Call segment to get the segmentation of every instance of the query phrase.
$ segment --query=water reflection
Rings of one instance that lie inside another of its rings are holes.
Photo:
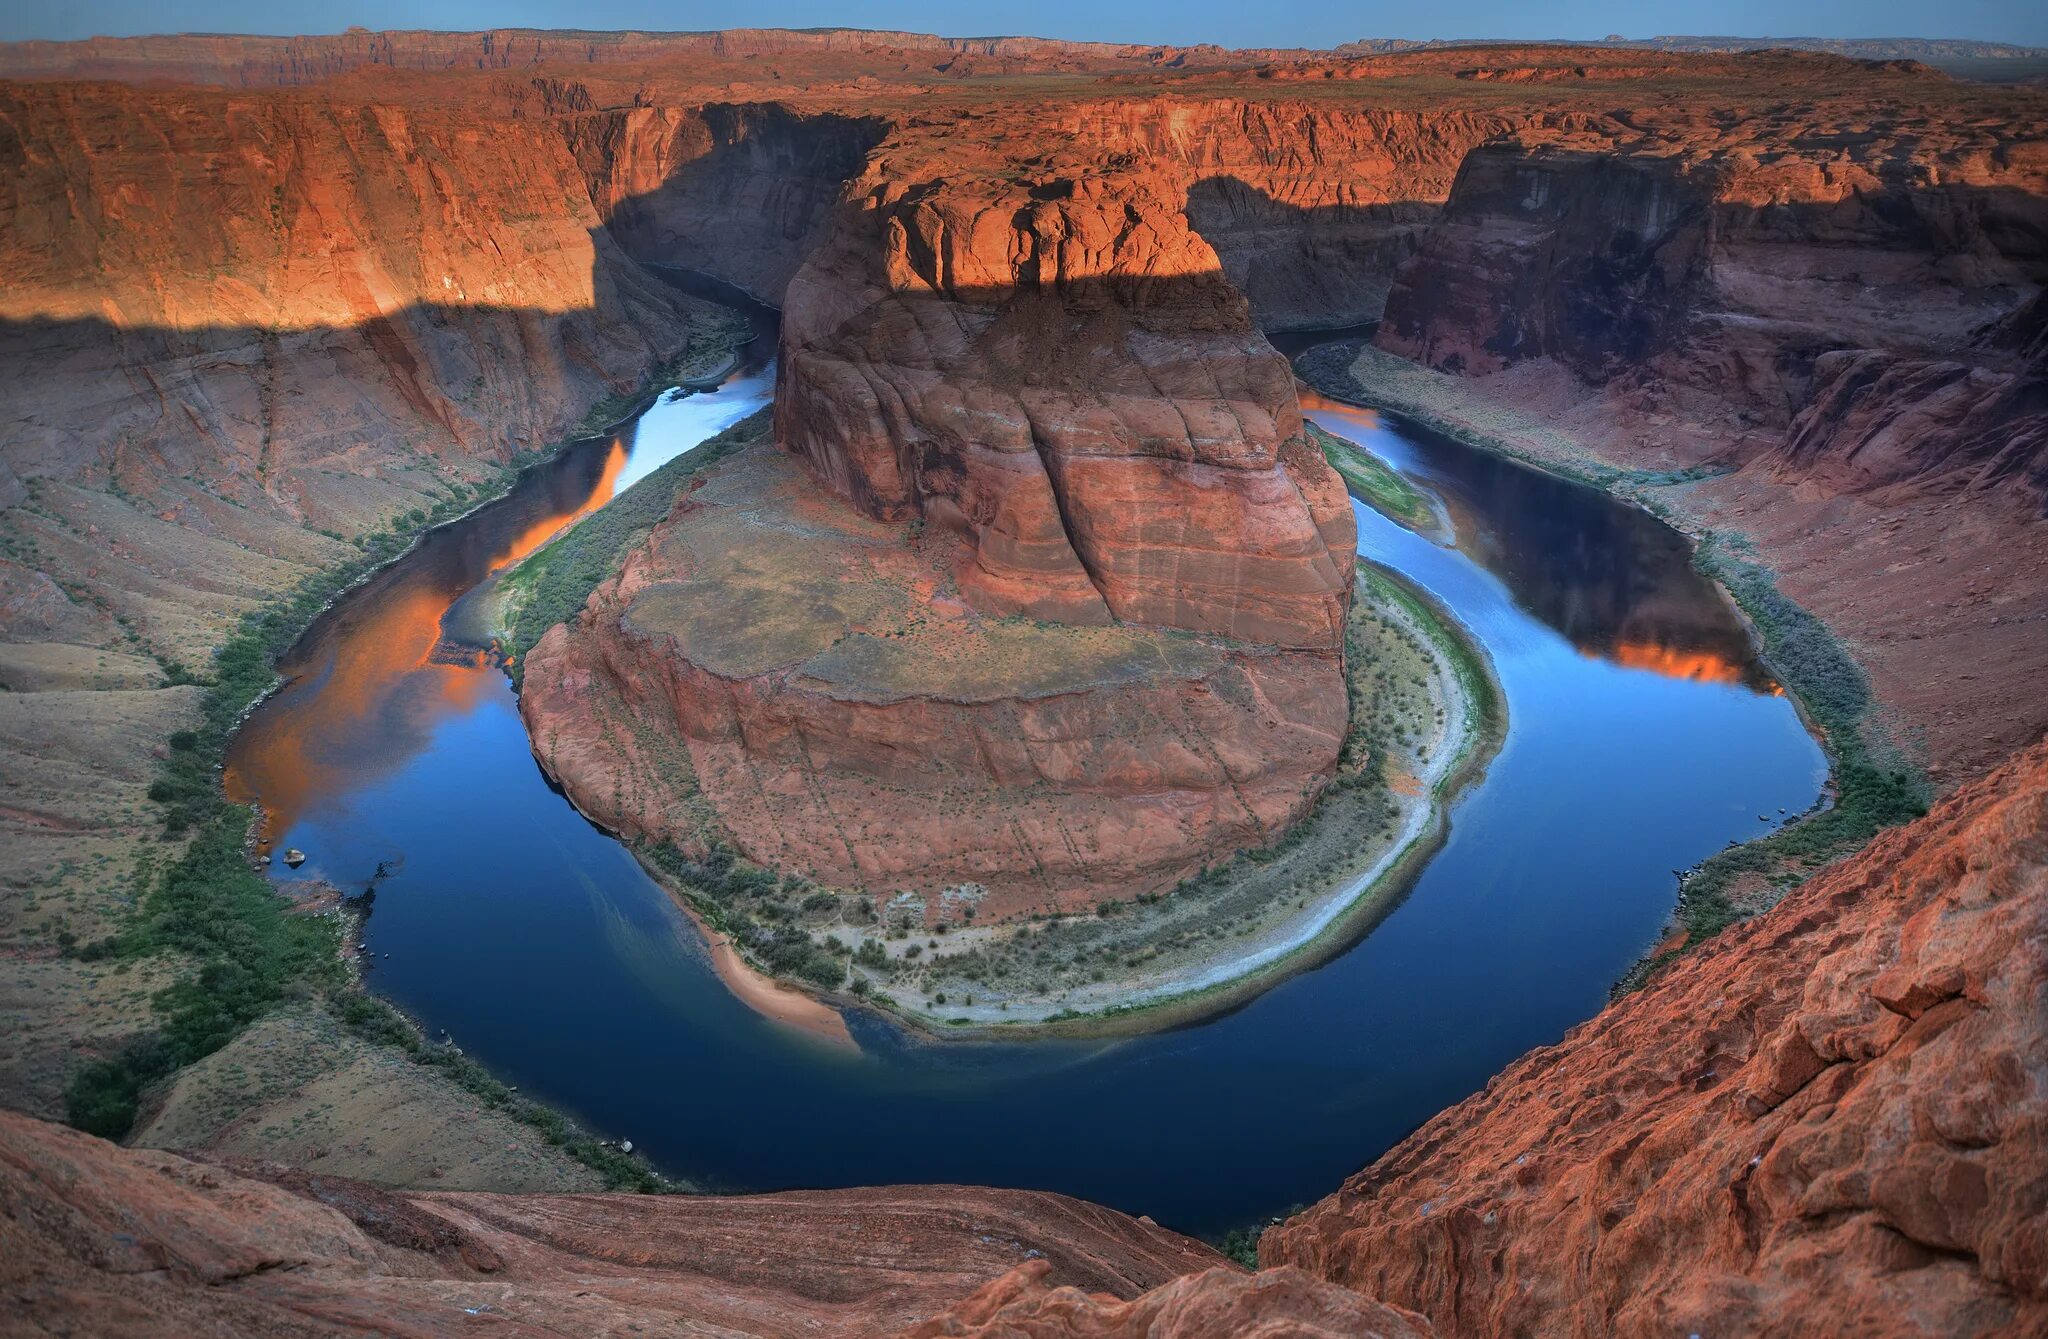
[[[689,395],[674,392],[613,435],[579,444],[526,472],[509,496],[456,523],[432,530],[406,558],[382,570],[317,623],[279,665],[285,684],[250,717],[230,749],[224,783],[230,798],[264,808],[258,843],[266,850],[316,806],[333,807],[411,764],[446,719],[471,712],[497,690],[502,677],[480,649],[451,639],[451,611],[486,578],[525,557],[670,459],[767,403],[773,371],[749,366],[713,393]],[[760,358],[772,353],[772,343],[759,339]]]
[[[1713,594],[1668,541],[1660,554],[1596,493],[1559,498],[1551,480],[1487,486],[1457,449],[1374,419],[1335,423],[1445,498],[1457,520],[1458,547],[1439,546],[1358,507],[1360,553],[1426,588],[1490,650],[1508,705],[1509,737],[1408,897],[1344,956],[1202,1026],[1107,1044],[1058,1041],[939,1047],[916,1043],[868,1014],[849,1019],[861,1050],[831,1051],[762,1018],[724,989],[689,923],[621,845],[583,820],[541,777],[504,675],[467,669],[434,622],[535,520],[583,506],[606,467],[594,454],[582,483],[532,511],[429,546],[345,604],[302,651],[293,690],[315,691],[337,665],[386,656],[408,669],[376,709],[308,710],[302,732],[258,724],[297,748],[294,767],[326,766],[278,837],[310,853],[308,872],[356,888],[382,869],[364,981],[523,1090],[570,1109],[603,1134],[629,1137],[666,1171],[730,1190],[952,1181],[1061,1190],[1197,1232],[1219,1231],[1314,1198],[1532,1045],[1551,1041],[1603,1004],[1607,987],[1654,938],[1672,904],[1672,872],[1814,801],[1826,769],[1789,704],[1744,687],[1760,677],[1712,614]],[[709,414],[721,401],[708,395],[661,408],[627,442],[629,479],[662,413]],[[1592,499],[1573,525],[1512,512],[1574,505]],[[352,749],[386,763],[382,771],[335,776]],[[403,718],[404,765],[391,738],[375,739],[386,717]],[[435,697],[450,685],[482,696],[464,710]],[[1286,1138],[1247,1138],[1285,1112]],[[417,609],[383,612],[405,592],[422,592]],[[1665,588],[1621,570],[1648,561]],[[713,416],[690,423],[699,440],[721,425]],[[1563,563],[1554,583],[1531,567]]]
[[[1691,547],[1681,534],[1639,509],[1617,505],[1598,491],[1471,448],[1418,425],[1403,423],[1397,431],[1375,410],[1340,403],[1304,388],[1300,395],[1305,416],[1333,433],[1359,443],[1441,498],[1455,530],[1455,547],[1502,580],[1521,607],[1565,636],[1583,653],[1617,665],[1699,682],[1738,685],[1765,695],[1782,691],[1755,659],[1745,631],[1727,602],[1693,567]]]

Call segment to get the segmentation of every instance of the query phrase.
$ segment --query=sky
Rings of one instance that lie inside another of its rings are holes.
[[[72,0],[0,3],[0,40],[191,31],[270,33],[330,33],[352,25],[379,28],[575,27],[605,29],[697,30],[744,26],[889,28],[959,36],[1019,33],[1072,39],[1242,46],[1328,46],[1363,37],[1444,38],[1588,38],[1660,35],[1951,37],[2048,46],[2048,3],[2034,0],[1734,0],[1719,4],[1688,0],[1460,0],[1437,4],[1375,0],[1043,0],[1000,10],[942,0]]]

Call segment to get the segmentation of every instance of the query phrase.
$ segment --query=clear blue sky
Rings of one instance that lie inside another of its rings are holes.
[[[1176,43],[1213,42],[1235,46],[1327,46],[1362,37],[1451,38],[1598,38],[1606,35],[1875,36],[1956,37],[2048,46],[2048,3],[2036,0],[1739,0],[1716,4],[1667,0],[1583,0],[1545,5],[1534,0],[1460,0],[1431,4],[1374,0],[1036,0],[1013,7],[982,7],[945,0],[70,0],[14,0],[0,5],[0,39],[189,31],[280,33],[334,32],[346,27],[464,29],[519,26],[688,30],[743,26],[780,27],[849,26],[972,35],[1015,33],[1082,39]]]

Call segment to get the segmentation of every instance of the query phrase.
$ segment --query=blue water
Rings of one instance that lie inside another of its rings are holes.
[[[538,772],[502,673],[447,646],[349,685],[351,655],[395,641],[377,610],[446,608],[480,579],[507,538],[555,510],[573,512],[603,474],[601,442],[559,463],[544,504],[484,513],[388,572],[310,633],[288,669],[295,676],[239,740],[234,765],[258,794],[283,793],[276,844],[309,852],[308,873],[378,893],[367,926],[367,983],[524,1090],[569,1109],[603,1135],[629,1137],[667,1172],[721,1189],[761,1189],[897,1182],[966,1182],[1063,1190],[1205,1234],[1309,1202],[1530,1047],[1549,1042],[1602,1006],[1609,986],[1655,938],[1675,899],[1674,871],[1813,804],[1825,780],[1825,758],[1749,654],[1738,625],[1668,528],[1595,494],[1363,412],[1324,405],[1310,415],[1389,461],[1440,498],[1457,531],[1455,545],[1437,545],[1359,508],[1360,552],[1430,590],[1491,652],[1508,705],[1510,732],[1482,781],[1455,806],[1449,839],[1403,902],[1352,950],[1220,1019],[1124,1042],[917,1045],[867,1015],[850,1019],[861,1052],[839,1051],[756,1016],[719,985],[693,928],[620,847],[581,819]],[[659,407],[620,438],[629,478],[766,398],[765,375]]]

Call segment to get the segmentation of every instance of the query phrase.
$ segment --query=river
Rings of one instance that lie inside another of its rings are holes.
[[[480,652],[442,635],[464,596],[495,571],[652,469],[769,401],[773,373],[755,356],[712,393],[666,396],[634,422],[526,472],[510,497],[439,530],[320,619],[281,667],[287,683],[254,714],[229,756],[230,792],[263,803],[270,849],[303,848],[305,868],[273,874],[377,891],[366,933],[365,983],[530,1095],[559,1105],[605,1136],[628,1137],[662,1170],[715,1189],[756,1190],[900,1182],[959,1182],[1064,1190],[1195,1233],[1214,1233],[1310,1202],[1531,1046],[1550,1042],[1601,1007],[1610,984],[1652,943],[1675,898],[1674,871],[1808,809],[1823,790],[1826,760],[1674,530],[1601,495],[1372,412],[1305,397],[1308,416],[1382,458],[1439,501],[1456,534],[1446,545],[1417,536],[1358,506],[1360,554],[1428,589],[1492,655],[1510,722],[1499,756],[1454,806],[1449,837],[1402,902],[1351,950],[1214,1021],[1165,1033],[1108,1042],[917,1043],[866,1013],[848,1018],[859,1050],[836,1049],[753,1013],[719,984],[692,924],[621,846],[579,817],[534,764],[507,677]]]

